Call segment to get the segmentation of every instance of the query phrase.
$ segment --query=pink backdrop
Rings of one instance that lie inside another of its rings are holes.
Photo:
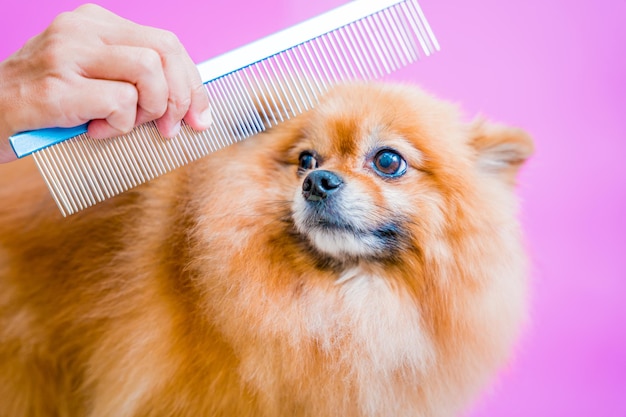
[[[519,348],[517,357],[486,396],[479,402],[469,416],[626,417],[626,284],[626,0],[584,0],[576,2],[564,0],[420,0],[443,49],[440,53],[393,75],[394,79],[413,81],[444,98],[460,102],[470,115],[480,112],[495,119],[524,127],[536,138],[537,154],[523,172],[519,193],[523,199],[523,218],[533,259],[533,319]],[[147,24],[175,31],[198,62],[335,6],[346,0],[242,0],[154,2],[143,0],[102,0],[100,4],[123,16]],[[0,16],[0,60],[6,57],[49,23],[55,14],[79,6],[79,0],[4,2]]]

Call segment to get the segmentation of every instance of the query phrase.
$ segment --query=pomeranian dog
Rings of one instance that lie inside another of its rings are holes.
[[[525,132],[482,120],[466,122],[457,107],[439,100],[412,86],[380,83],[355,83],[335,87],[316,108],[281,125],[68,218],[62,218],[30,159],[2,165],[0,182],[0,417],[83,416],[95,417],[168,416],[288,417],[355,416],[451,416],[462,411],[508,359],[525,317],[526,259],[516,212],[515,176],[534,148]]]

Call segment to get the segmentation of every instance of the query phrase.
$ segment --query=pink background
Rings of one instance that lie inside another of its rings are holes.
[[[525,127],[536,139],[537,153],[522,174],[519,192],[523,199],[523,219],[533,260],[533,288],[532,321],[519,347],[517,357],[469,416],[626,417],[626,286],[626,0],[472,0],[421,0],[422,6],[442,46],[442,52],[393,75],[393,79],[413,81],[442,97],[460,102],[470,116],[480,112],[496,120]],[[144,0],[103,0],[100,4],[134,21],[173,30],[198,62],[341,4],[344,0],[245,0],[152,2]],[[4,2],[0,16],[0,59],[4,58],[47,25],[56,13],[79,6],[79,0]]]

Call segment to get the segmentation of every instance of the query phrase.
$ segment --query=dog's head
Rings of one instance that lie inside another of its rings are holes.
[[[464,124],[454,106],[437,100],[418,90],[397,85],[362,85],[357,87],[348,85],[333,90],[313,111],[300,118],[290,127],[291,137],[287,138],[281,151],[285,164],[292,166],[294,181],[293,199],[290,216],[297,233],[317,256],[341,262],[394,259],[406,251],[428,245],[431,236],[439,236],[473,210],[488,212],[490,193],[509,196],[518,166],[532,153],[532,143],[526,134],[520,130],[492,125],[484,121]],[[497,210],[498,202],[492,201],[493,210]]]

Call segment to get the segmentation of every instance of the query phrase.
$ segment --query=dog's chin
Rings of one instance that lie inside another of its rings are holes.
[[[400,246],[401,230],[398,223],[391,221],[378,225],[359,224],[358,218],[343,216],[335,213],[330,220],[312,210],[295,211],[292,216],[296,231],[303,242],[317,255],[325,260],[338,262],[343,264],[368,260],[380,260],[392,257],[396,254]]]
[[[355,232],[346,230],[334,229],[325,229],[321,230],[309,230],[304,233],[309,243],[318,253],[342,262],[365,260],[378,260],[390,257],[394,252],[395,245],[390,244],[389,239],[379,236],[384,232],[372,231],[361,231]]]

